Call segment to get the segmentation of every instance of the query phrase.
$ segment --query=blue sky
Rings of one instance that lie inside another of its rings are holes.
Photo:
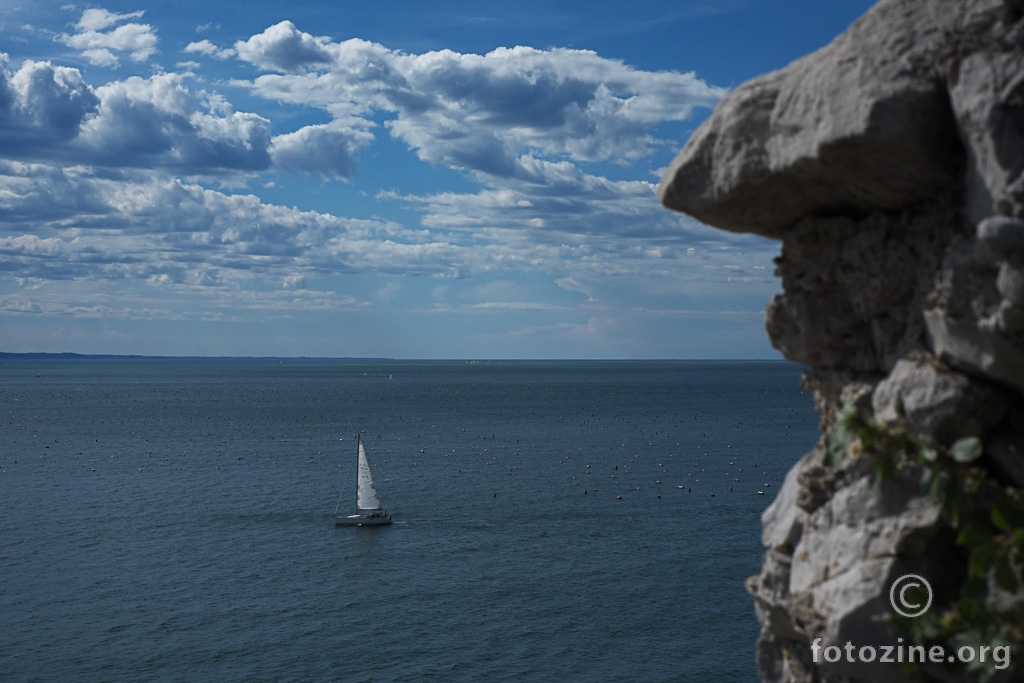
[[[531,0],[514,3],[420,2],[106,2],[94,5],[0,0],[0,351],[214,355],[440,358],[776,358],[763,329],[764,304],[779,288],[771,265],[779,244],[756,237],[723,233],[661,208],[654,193],[661,171],[728,89],[823,46],[873,3],[864,1],[700,0],[573,3]]]

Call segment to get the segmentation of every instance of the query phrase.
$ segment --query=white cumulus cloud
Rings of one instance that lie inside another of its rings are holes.
[[[257,114],[233,111],[224,99],[215,95],[205,95],[206,108],[188,88],[181,75],[166,73],[144,78],[135,76],[93,88],[86,83],[77,69],[27,59],[15,72],[10,69],[7,55],[0,53],[0,140],[7,158],[32,162],[59,161],[71,164],[116,167],[162,167],[190,173],[261,170],[270,167],[270,121]]]
[[[587,50],[555,48],[544,50],[527,47],[499,48],[483,55],[443,50],[410,55],[358,38],[335,43],[303,32],[287,21],[235,45],[240,58],[262,69],[281,72],[261,75],[248,84],[257,95],[282,102],[321,108],[337,116],[383,117],[390,134],[410,145],[424,161],[499,176],[522,176],[529,172],[518,164],[524,154],[561,157],[578,162],[618,161],[627,163],[649,156],[666,144],[649,132],[658,122],[686,120],[697,107],[712,107],[725,91],[705,83],[691,73],[642,71]]]
[[[91,87],[86,84],[76,69],[52,65],[48,62],[25,61],[17,71],[10,71],[8,55],[0,53],[0,139],[7,157],[11,157],[36,148],[54,151],[67,141],[76,137],[83,122],[97,113],[100,101]]]
[[[294,132],[273,137],[270,151],[275,167],[287,171],[301,171],[324,177],[348,177],[354,173],[356,165],[354,154],[355,150],[372,142],[373,136],[369,132],[336,120],[330,123],[306,126]]]
[[[327,39],[314,37],[297,29],[290,21],[283,21],[244,41],[237,41],[234,47],[240,58],[253,64],[261,69],[288,72],[300,72],[306,67],[330,63],[333,57],[327,46]]]
[[[95,90],[101,102],[98,115],[82,124],[81,146],[93,163],[132,167],[165,167],[194,172],[222,169],[258,170],[266,168],[270,162],[268,149],[270,141],[269,120],[255,114],[236,112],[209,113],[199,110],[195,99],[179,75],[173,74],[158,74],[147,79],[136,77],[107,84]]]
[[[184,52],[201,54],[213,57],[222,60],[230,58],[236,54],[235,50],[230,48],[222,48],[207,39],[190,43],[184,48]]]
[[[61,34],[57,36],[58,40],[68,46],[81,51],[83,56],[94,65],[106,67],[117,67],[120,63],[116,53],[127,53],[130,59],[137,62],[144,62],[157,51],[158,39],[152,25],[134,22],[123,23],[113,28],[110,28],[123,21],[142,17],[144,12],[140,11],[121,14],[112,13],[103,9],[86,9],[76,26],[78,32],[74,34]]]

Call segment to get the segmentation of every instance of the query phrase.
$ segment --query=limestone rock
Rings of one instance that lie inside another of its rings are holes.
[[[808,653],[814,638],[822,638],[822,646],[839,645],[852,641],[860,646],[877,646],[894,643],[896,637],[883,618],[887,612],[888,586],[911,567],[916,571],[936,575],[947,558],[945,553],[933,553],[936,539],[942,538],[939,505],[920,495],[916,470],[906,468],[897,479],[884,485],[881,496],[874,492],[864,476],[838,489],[830,500],[802,520],[799,544],[788,553],[776,548],[766,552],[761,574],[748,580],[747,589],[755,600],[756,613],[764,628],[759,649],[758,663],[763,680],[795,681],[828,680],[907,681],[900,669],[887,671],[848,662],[831,663],[811,661],[799,654],[795,662],[788,661],[797,653]],[[813,461],[807,458],[800,462],[805,471]],[[786,506],[782,495],[774,507]]]
[[[761,575],[748,579],[747,588],[755,600],[755,608],[759,621],[774,635],[787,640],[806,641],[806,635],[794,622],[794,617],[786,603],[789,591],[788,586],[792,556],[777,550],[769,550],[765,556]]]
[[[1015,183],[1024,171],[1024,130],[1020,125],[1024,120],[1024,51],[1003,52],[998,45],[991,49],[977,51],[954,63],[949,91],[951,101],[961,133],[966,139],[967,163],[967,216],[973,223],[995,213],[1020,216],[1024,210],[1024,195],[1020,194]]]
[[[969,371],[996,379],[1024,393],[1024,349],[996,332],[980,329],[975,325],[954,320],[940,311],[930,310],[924,313],[929,334],[936,354]]]
[[[855,404],[885,424],[897,424],[946,444],[965,435],[979,435],[985,448],[980,463],[1003,485],[1024,486],[1024,0],[882,0],[834,41],[814,54],[733,89],[681,150],[658,186],[662,203],[720,228],[778,238],[783,243],[776,264],[783,291],[767,304],[766,327],[770,340],[787,358],[808,365],[803,384],[814,391],[823,431],[834,428],[840,404]],[[762,517],[765,556],[761,573],[746,582],[762,626],[756,658],[762,680],[780,683],[855,683],[859,681],[964,681],[960,672],[928,668],[911,674],[896,666],[814,662],[809,647],[815,637],[835,646],[890,644],[888,590],[893,580],[908,570],[929,578],[940,606],[955,598],[966,574],[966,559],[932,500],[919,497],[919,471],[901,463],[897,478],[875,491],[868,485],[869,458],[846,457],[839,467],[823,464],[824,438],[789,471],[779,495]],[[1022,597],[993,594],[997,604],[1007,605]],[[1000,672],[992,681],[1009,679],[1018,674]]]
[[[934,435],[939,442],[950,443],[961,437],[981,435],[991,426],[999,422],[1005,413],[1006,400],[1002,393],[990,383],[976,381],[965,375],[940,368],[933,362],[926,359],[905,359],[899,361],[890,375],[878,385],[873,397],[874,420],[884,424],[904,424],[911,433]]]
[[[820,461],[820,455],[814,452],[807,455],[788,472],[776,498],[762,515],[762,542],[767,548],[774,549],[791,548],[798,540],[802,533],[802,525],[806,515],[796,503],[801,487],[799,479],[803,471]]]
[[[961,0],[953,5],[943,0],[882,1],[827,46],[781,70],[753,80],[728,93],[712,117],[697,130],[663,176],[659,191],[663,203],[719,228],[776,237],[803,216],[858,210],[894,209],[931,197],[961,175],[962,151],[944,83],[943,56],[955,48],[951,40],[960,25],[995,25],[1002,12],[997,0]]]
[[[1024,255],[1024,221],[1007,216],[999,215],[990,215],[979,221],[977,229],[977,238],[981,244],[995,254],[996,258],[1010,256],[1011,254]]]
[[[839,490],[831,500],[808,518],[790,569],[790,590],[795,593],[819,588],[836,576],[849,571],[868,559],[893,557],[909,535],[921,529],[934,527],[939,521],[939,507],[929,499],[921,498],[917,479],[905,475],[898,483],[888,485],[887,496],[876,495],[865,477]],[[823,603],[829,611],[841,611],[847,601],[827,601]],[[865,594],[864,601],[873,596]]]
[[[863,217],[806,218],[793,225],[783,237],[782,254],[775,262],[785,290],[768,304],[765,323],[771,342],[788,358],[809,365],[813,370],[846,371],[857,375],[886,374],[901,356],[926,348],[925,328],[919,311],[934,284],[934,273],[939,268],[951,234],[957,229],[956,213],[941,205],[911,207],[901,212],[873,213]]]
[[[1024,306],[1024,267],[1009,263],[1003,262],[1000,267],[996,283],[997,291],[1002,295],[1003,299],[1015,306]]]

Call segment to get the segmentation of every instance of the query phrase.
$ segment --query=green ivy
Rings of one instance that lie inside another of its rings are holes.
[[[956,533],[956,543],[967,550],[967,577],[956,600],[944,611],[932,610],[917,618],[893,617],[893,625],[916,645],[942,644],[947,652],[965,645],[1011,646],[1011,653],[1024,654],[1017,646],[1024,644],[1024,606],[998,611],[989,606],[989,572],[1000,589],[1012,594],[1024,588],[1024,495],[1020,489],[1000,485],[979,462],[984,450],[978,437],[963,438],[947,446],[936,442],[929,436],[910,433],[901,425],[887,426],[876,423],[866,414],[849,405],[843,405],[836,423],[827,436],[826,464],[835,467],[847,458],[870,458],[872,484],[877,490],[881,483],[894,477],[902,464],[911,463],[920,465],[922,490],[941,504],[942,518]],[[976,659],[965,667],[972,679],[985,682],[997,673],[990,661],[983,664]]]

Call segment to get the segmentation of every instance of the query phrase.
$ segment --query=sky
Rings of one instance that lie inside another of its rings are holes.
[[[780,358],[764,334],[764,304],[780,289],[771,264],[780,245],[760,237],[722,232],[660,207],[655,191],[662,172],[727,90],[827,44],[873,3],[862,0],[701,0],[434,2],[113,1],[82,5],[42,0],[0,0],[0,351],[208,356],[671,359]]]

